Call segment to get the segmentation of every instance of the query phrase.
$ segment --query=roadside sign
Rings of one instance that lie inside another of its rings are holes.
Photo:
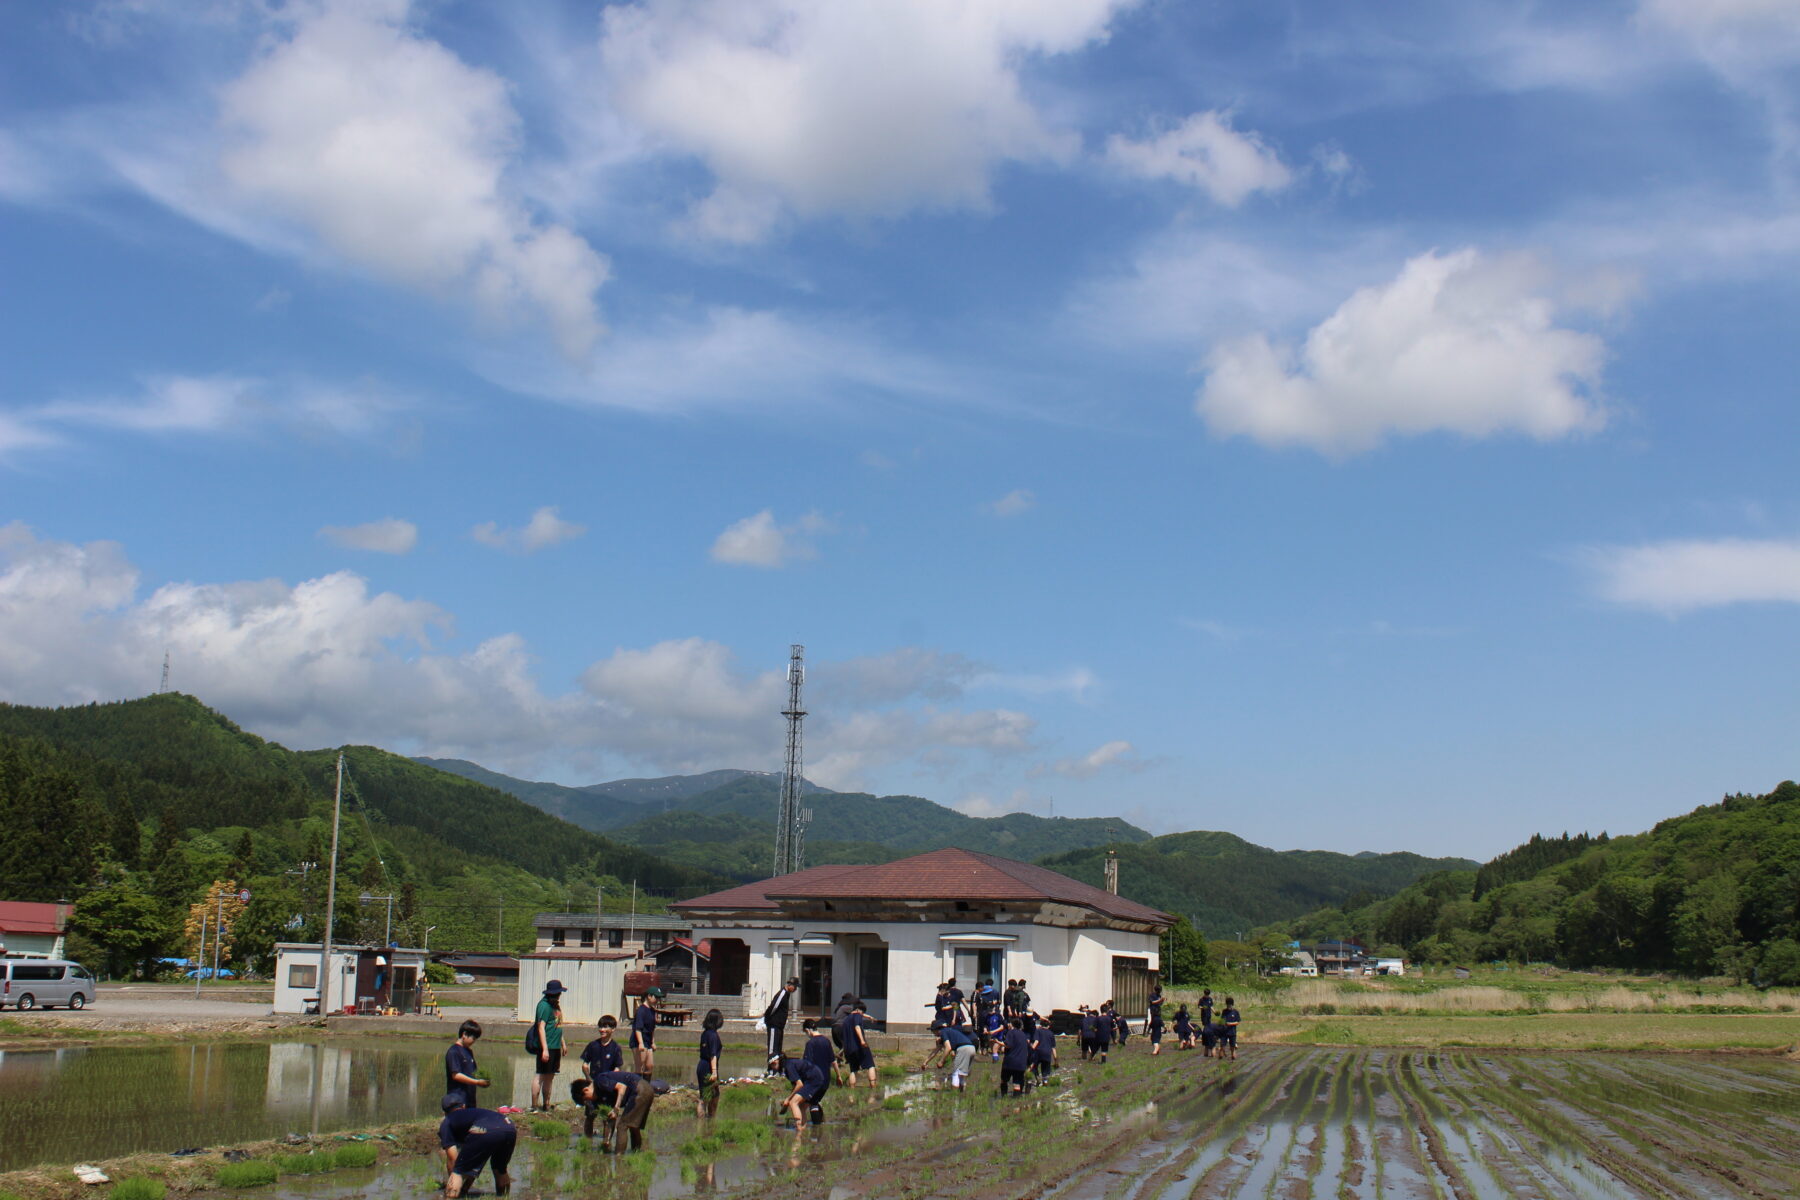
[[[237,892],[237,897],[240,903],[248,903],[251,897],[251,892],[247,889]]]

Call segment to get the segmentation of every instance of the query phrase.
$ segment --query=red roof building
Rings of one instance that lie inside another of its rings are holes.
[[[711,941],[711,987],[716,994],[744,988],[763,1003],[788,977],[799,980],[796,1003],[804,1014],[826,1015],[845,993],[858,997],[892,1028],[927,1025],[937,984],[952,978],[967,996],[985,979],[1002,991],[1011,979],[1024,979],[1039,1013],[1115,999],[1128,1014],[1140,1009],[1158,960],[1159,935],[1175,920],[1170,915],[1039,866],[953,847],[883,864],[820,866],[677,903],[671,908],[694,923],[695,936]]]
[[[64,954],[64,934],[72,905],[65,903],[52,903],[0,901],[0,953],[61,959]]]

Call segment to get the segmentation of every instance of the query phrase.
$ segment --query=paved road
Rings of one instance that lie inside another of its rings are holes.
[[[19,1013],[8,1007],[5,1014],[8,1018],[45,1020],[57,1024],[91,1021],[101,1025],[121,1021],[193,1024],[226,1024],[240,1022],[264,1022],[287,1017],[272,1013],[267,1000],[223,999],[205,995],[196,1000],[190,987],[184,989],[158,985],[102,984],[90,1006],[78,1011],[62,1008]],[[509,1008],[465,1006],[445,1007],[443,1020],[453,1025],[469,1017],[485,1022],[507,1019],[512,1014]]]

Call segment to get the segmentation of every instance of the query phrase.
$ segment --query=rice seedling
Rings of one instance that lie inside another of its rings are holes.
[[[336,1165],[331,1153],[315,1152],[308,1152],[298,1154],[284,1155],[275,1159],[282,1174],[306,1175],[330,1171]]]
[[[529,1121],[527,1127],[534,1137],[545,1140],[566,1138],[570,1132],[570,1127],[566,1122],[551,1118],[537,1118]]]
[[[903,1065],[892,1063],[881,1065],[877,1075],[884,1079],[893,1079],[904,1078],[907,1074],[906,1069]]]
[[[164,1200],[166,1193],[166,1186],[162,1181],[139,1176],[121,1179],[115,1183],[108,1193],[110,1200]],[[0,1200],[16,1200],[12,1193],[0,1193]]]
[[[906,1107],[906,1102],[904,1098],[900,1096],[888,1096],[883,1099],[882,1106],[885,1110],[894,1111],[903,1111]]]
[[[278,1179],[279,1170],[275,1162],[264,1160],[250,1160],[242,1162],[230,1162],[222,1164],[217,1171],[215,1182],[222,1188],[240,1189],[272,1184]]]
[[[353,1143],[336,1148],[332,1155],[336,1168],[355,1168],[373,1166],[379,1157],[376,1146],[366,1143]]]

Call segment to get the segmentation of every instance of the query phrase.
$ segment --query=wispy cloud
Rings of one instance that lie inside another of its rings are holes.
[[[480,523],[471,529],[470,536],[479,543],[497,549],[523,553],[531,553],[582,536],[586,531],[586,526],[561,519],[558,506],[544,506],[537,509],[525,526],[517,528],[503,528],[493,521]]]
[[[1592,547],[1578,553],[1578,559],[1590,571],[1597,596],[1612,603],[1676,615],[1701,609],[1749,603],[1800,603],[1800,539],[1727,539],[1709,540],[1673,540],[1629,546]]]
[[[1005,518],[1020,516],[1034,508],[1036,504],[1036,498],[1033,492],[1027,489],[1016,489],[997,499],[983,505],[983,511],[994,517]]]
[[[405,555],[415,548],[418,538],[418,528],[414,523],[400,518],[388,517],[371,522],[352,526],[324,526],[319,531],[319,536],[335,544],[346,548],[398,555]]]
[[[715,540],[709,553],[713,561],[725,564],[773,569],[817,557],[817,549],[812,539],[830,529],[830,523],[817,513],[806,514],[796,521],[785,525],[778,523],[769,508],[729,525]]]

